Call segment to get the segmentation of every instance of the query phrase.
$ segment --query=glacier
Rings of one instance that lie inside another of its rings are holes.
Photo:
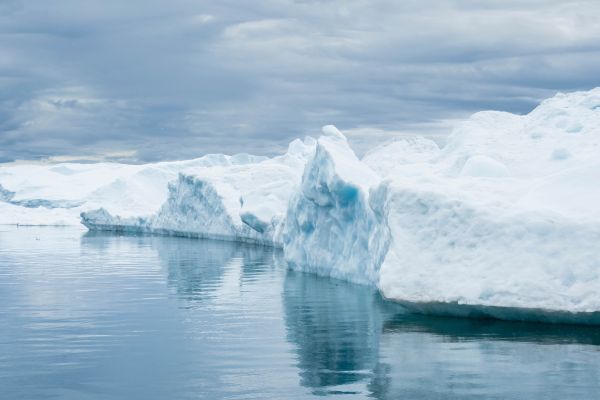
[[[545,101],[525,116],[493,111],[479,112],[457,125],[442,146],[423,137],[402,137],[372,149],[359,159],[342,133],[333,126],[324,126],[322,137],[293,141],[284,155],[272,157],[210,155],[196,160],[135,166],[116,164],[72,164],[0,167],[0,223],[70,222],[81,213],[81,222],[91,230],[164,234],[241,241],[281,247],[287,264],[293,268],[375,286],[387,297],[417,312],[463,316],[486,316],[505,319],[529,319],[553,322],[600,323],[600,201],[600,87],[586,92],[560,93]]]

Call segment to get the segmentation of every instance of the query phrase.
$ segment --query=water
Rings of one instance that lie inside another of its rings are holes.
[[[228,243],[177,238],[93,235],[71,228],[0,228],[0,399],[306,399],[327,396],[337,399],[375,398],[380,399],[592,399],[600,397],[600,328],[425,317],[408,314],[395,304],[385,302],[372,289],[287,270],[272,249]]]

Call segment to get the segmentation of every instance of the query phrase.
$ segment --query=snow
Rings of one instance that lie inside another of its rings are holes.
[[[43,225],[64,226],[73,225],[76,217],[71,210],[58,208],[53,209],[39,208],[28,208],[0,201],[0,220],[2,225]]]
[[[256,163],[188,168],[181,172],[176,180],[168,184],[168,194],[163,205],[152,215],[125,216],[113,214],[103,209],[82,213],[82,221],[89,229],[100,230],[155,233],[250,242],[277,246],[281,244],[280,234],[289,198],[299,184],[307,158],[313,154],[316,140],[307,137],[304,141],[296,140],[291,143],[286,154]]]
[[[176,178],[179,172],[185,169],[209,167],[221,165],[234,165],[259,162],[267,158],[243,154],[232,156],[213,154],[192,160],[138,165],[111,163],[82,164],[72,163],[50,164],[21,164],[0,167],[0,205],[3,211],[0,215],[0,224],[67,225],[79,225],[81,212],[103,207],[111,212],[124,216],[149,215],[157,211],[167,198],[167,183]]]
[[[461,176],[482,177],[505,177],[510,175],[508,168],[502,163],[490,157],[483,155],[477,155],[469,158],[465,163],[460,173]]]
[[[591,91],[559,95],[543,102],[529,114],[521,116],[495,112],[478,113],[457,127],[440,153],[418,168],[419,173],[403,165],[395,166],[376,190],[385,196],[380,212],[385,213],[391,236],[389,250],[380,267],[378,285],[386,297],[404,302],[427,304],[449,304],[576,312],[600,312],[600,252],[597,245],[600,239],[600,112],[600,88]]]
[[[343,134],[333,126],[325,126],[321,138],[292,141],[286,154],[268,159],[239,156],[211,155],[193,161],[130,166],[115,164],[65,164],[50,166],[17,166],[0,168],[0,223],[71,222],[75,214],[83,211],[82,221],[89,229],[156,233],[244,241],[283,247],[285,259],[292,268],[377,286],[384,296],[424,312],[460,315],[487,315],[510,319],[530,318],[558,322],[594,322],[600,313],[600,87],[591,91],[559,94],[543,102],[526,116],[494,111],[478,112],[455,127],[443,148],[424,138],[405,137],[371,150],[361,160],[356,157]]]
[[[416,164],[427,163],[440,153],[440,149],[434,141],[421,137],[417,136],[415,137],[397,138],[396,140],[377,147],[366,153],[361,160],[374,171],[383,176],[387,174],[395,167],[401,165],[412,165]]]
[[[468,158],[473,156],[484,155],[504,164],[514,177],[529,178],[539,177],[580,165],[597,157],[600,140],[598,121],[600,121],[600,87],[587,92],[578,92],[567,94],[559,94],[542,102],[538,107],[528,114],[523,116],[500,112],[489,111],[476,113],[457,127],[449,138],[447,144],[442,151],[443,155],[437,163],[442,168],[453,174],[458,173]]]
[[[597,247],[600,236],[600,225],[575,223],[567,219],[537,211],[522,210],[499,203],[473,201],[463,193],[464,187],[450,189],[439,182],[412,187],[401,181],[389,182],[386,204],[392,244],[381,267],[379,285],[385,297],[412,302],[437,302],[492,306],[540,308],[554,310],[583,311],[596,311],[600,309],[600,299],[597,294],[600,287],[600,258]]]

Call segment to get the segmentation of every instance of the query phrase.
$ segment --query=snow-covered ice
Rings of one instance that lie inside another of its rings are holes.
[[[304,141],[296,140],[291,143],[286,154],[256,163],[189,168],[180,173],[178,179],[168,184],[168,195],[165,202],[155,214],[133,217],[126,217],[112,214],[103,208],[82,214],[82,222],[91,229],[102,230],[156,233],[251,242],[279,246],[281,242],[281,231],[289,198],[299,184],[307,158],[313,154],[316,140],[307,137]]]
[[[82,164],[74,163],[48,164],[23,164],[0,166],[0,224],[45,225],[80,225],[80,212],[97,209],[102,207],[111,212],[122,216],[149,215],[156,212],[165,201],[168,195],[167,182],[177,178],[179,172],[191,168],[197,168],[255,163],[267,158],[243,154],[229,156],[218,154],[211,154],[194,160],[136,165],[109,163]]]
[[[397,166],[402,165],[406,166],[411,165],[417,165],[428,162],[440,153],[440,149],[436,143],[431,140],[418,136],[414,137],[409,137],[398,139],[372,149],[360,160],[381,176],[387,175],[391,169]]]
[[[480,112],[457,127],[440,153],[420,166],[401,164],[389,169],[377,191],[387,199],[380,202],[391,236],[389,251],[380,267],[378,285],[386,297],[404,301],[532,308],[578,312],[600,311],[600,201],[600,88],[587,92],[561,94],[545,101],[528,115],[520,116],[495,112]]]

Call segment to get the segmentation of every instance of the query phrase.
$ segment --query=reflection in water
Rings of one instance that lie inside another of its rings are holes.
[[[384,311],[379,297],[373,289],[333,280],[324,279],[311,275],[288,270],[284,284],[283,299],[288,337],[291,342],[297,345],[298,363],[302,385],[315,389],[315,393],[352,391],[352,383],[360,382],[370,378],[377,365],[380,335]]]
[[[407,312],[400,306],[382,300],[378,294],[367,288],[320,278],[288,270],[284,284],[283,299],[288,338],[296,347],[300,383],[317,395],[352,393],[379,399],[413,398],[417,399],[520,398],[566,399],[575,394],[580,398],[587,398],[600,389],[600,339],[600,329],[588,326],[556,325],[424,316]]]
[[[168,237],[170,238],[155,238],[153,244],[156,249],[162,265],[167,272],[168,284],[175,288],[180,296],[192,301],[215,296],[223,284],[224,275],[232,270],[239,274],[239,285],[258,280],[261,276],[273,263],[273,248],[257,246],[241,243]]]
[[[0,233],[0,317],[0,398],[121,399],[231,399],[235,398],[298,399],[333,396],[337,399],[375,398],[380,399],[536,399],[595,398],[600,391],[600,328],[431,317],[410,314],[397,304],[385,302],[373,289],[284,269],[280,252],[267,248],[232,243],[165,237],[107,235],[52,228],[4,228]]]
[[[600,345],[600,328],[591,326],[581,325],[547,324],[526,322],[510,322],[492,319],[484,319],[429,317],[417,314],[398,313],[394,317],[387,320],[384,325],[383,330],[384,334],[416,333],[424,333],[437,336],[447,341],[479,341],[483,340],[529,342],[543,344],[577,344]]]
[[[176,290],[178,295],[189,301],[199,300],[213,296],[215,291],[221,286],[224,272],[227,266],[238,252],[236,247],[233,243],[201,241],[184,238],[153,238],[153,244],[156,249],[162,266],[167,273],[168,284]]]
[[[600,388],[600,370],[599,333],[597,328],[582,326],[566,326],[507,322],[491,320],[475,320],[452,318],[436,318],[400,313],[385,322],[380,343],[380,361],[390,366],[385,375],[389,385],[377,398],[418,398],[471,399],[485,398],[502,399],[544,399],[593,398]]]
[[[90,231],[82,235],[81,240],[82,254],[88,254],[99,253],[104,254],[117,251],[132,251],[134,246],[137,250],[145,248],[156,252],[161,266],[167,273],[168,284],[175,289],[180,296],[192,301],[210,298],[221,287],[225,273],[234,269],[240,269],[240,285],[260,279],[261,274],[276,265],[281,268],[281,257],[278,250],[267,247],[226,241],[204,240],[174,237],[148,236],[128,234],[116,234],[108,232],[94,232]]]

